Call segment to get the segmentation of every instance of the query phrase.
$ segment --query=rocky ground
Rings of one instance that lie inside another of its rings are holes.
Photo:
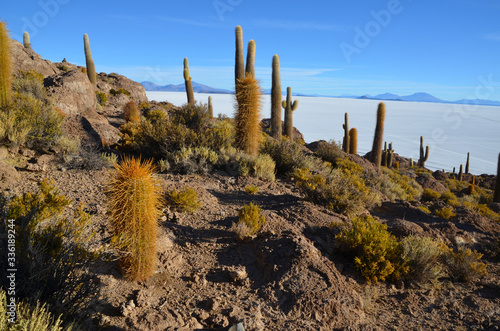
[[[87,321],[89,329],[122,330],[191,330],[226,329],[240,321],[246,330],[382,330],[496,330],[500,328],[500,263],[494,252],[500,233],[500,223],[460,207],[457,216],[449,221],[425,213],[418,209],[420,202],[387,201],[369,212],[399,237],[414,233],[438,238],[451,245],[463,242],[483,252],[488,275],[468,283],[457,283],[443,278],[439,284],[420,286],[406,282],[366,284],[354,269],[353,261],[336,250],[331,223],[345,223],[348,218],[306,201],[293,181],[286,177],[272,182],[246,177],[234,177],[222,170],[208,175],[187,175],[157,174],[164,192],[189,186],[197,190],[202,206],[194,213],[180,213],[165,207],[159,222],[157,269],[153,277],[143,282],[127,281],[120,273],[117,262],[100,262],[92,268],[101,292],[92,307],[92,320]],[[99,75],[98,89],[105,91],[120,87],[134,92],[131,96],[119,95],[112,98],[104,108],[96,105],[95,90],[78,67],[66,63],[52,64],[18,44],[16,48],[15,63],[24,70],[34,69],[46,75],[45,84],[57,103],[66,113],[65,130],[73,136],[79,136],[84,144],[96,146],[87,156],[96,155],[98,149],[115,143],[119,138],[117,127],[122,123],[120,109],[129,100],[146,101],[144,88],[120,75]],[[112,230],[106,216],[106,197],[103,190],[112,170],[101,166],[93,170],[74,168],[65,160],[51,153],[41,155],[29,150],[10,150],[0,147],[0,187],[12,194],[34,191],[42,178],[54,179],[56,188],[73,201],[71,209],[83,202],[93,217],[92,225],[102,246],[108,243]],[[239,241],[232,228],[243,205],[252,202],[259,203],[266,221],[261,233],[253,240]],[[440,188],[444,174],[438,172],[432,177],[416,178],[423,187]],[[257,194],[248,194],[245,189],[250,184],[258,187]],[[493,178],[484,177],[484,185],[491,185]]]

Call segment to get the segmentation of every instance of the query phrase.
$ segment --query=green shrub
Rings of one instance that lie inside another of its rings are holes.
[[[367,282],[372,282],[383,281],[387,279],[396,280],[400,278],[408,271],[408,267],[402,257],[402,248],[394,236],[389,233],[386,225],[378,222],[370,216],[365,216],[353,219],[350,225],[343,226],[340,233],[336,237],[341,244],[343,250],[355,255],[354,262],[358,270]]]
[[[356,174],[342,169],[334,169],[329,173],[322,174],[320,173],[313,174],[309,169],[299,169],[293,174],[296,182],[308,199],[317,204],[322,205],[335,212],[344,214],[350,216],[355,216],[368,209],[380,203],[379,196],[369,191],[371,190],[365,184],[364,180]]]
[[[337,143],[336,144],[333,140],[329,142],[327,142],[321,141],[318,146],[318,149],[316,150],[316,154],[326,161],[329,162],[334,165],[336,164],[337,159],[342,157],[342,151],[339,147]]]
[[[426,237],[408,236],[403,239],[401,243],[402,249],[402,256],[403,260],[407,261],[409,267],[408,278],[414,281],[422,283],[433,282],[437,281],[439,277],[443,276],[443,267],[441,264],[441,257],[448,248],[445,244],[439,241]]]
[[[449,206],[450,207],[444,207],[441,209],[435,211],[435,215],[437,216],[445,219],[448,220],[455,217],[456,215],[457,214],[453,212],[453,207]]]
[[[154,124],[157,123],[167,120],[167,116],[164,111],[163,111],[160,109],[153,109],[155,110],[148,111],[145,116],[147,120]]]
[[[185,126],[190,129],[197,130],[201,130],[206,123],[206,121],[210,118],[208,114],[208,110],[206,105],[201,103],[194,104],[185,104],[181,107],[173,110],[171,116],[171,120],[176,124]]]
[[[63,135],[56,138],[55,139],[53,145],[53,149],[58,152],[64,155],[72,154],[76,154],[78,151],[80,147],[80,141],[78,137],[74,138],[70,138],[64,135]]]
[[[183,147],[178,151],[166,155],[170,165],[170,170],[183,174],[194,174],[192,173],[206,174],[210,172],[218,161],[219,157],[217,153],[205,147],[199,147],[189,148]]]
[[[107,97],[106,93],[99,91],[95,91],[98,104],[102,106],[105,106],[107,102]]]
[[[11,330],[34,331],[55,331],[72,330],[71,326],[67,327],[63,327],[60,317],[56,319],[47,309],[46,305],[38,302],[33,306],[23,301],[16,301],[16,311],[15,324],[9,321],[9,317],[7,313],[7,299],[6,292],[2,289],[0,289],[0,325],[3,326],[0,330]]]
[[[267,137],[262,145],[259,153],[268,154],[275,161],[277,174],[286,175],[291,175],[298,169],[306,168],[313,169],[319,166],[322,162],[314,157],[306,155],[302,147],[296,143],[285,137],[283,137],[279,140]]]
[[[11,198],[1,197],[0,202],[0,213],[2,217],[0,224],[0,244],[3,252],[7,251],[7,232],[14,228],[16,236],[16,299],[21,300],[31,300],[32,305],[37,301],[46,303],[52,312],[57,316],[62,313],[68,317],[79,316],[84,318],[92,301],[98,290],[98,285],[92,281],[93,276],[87,271],[90,264],[100,257],[100,251],[90,250],[96,243],[94,239],[95,233],[90,228],[91,216],[83,211],[83,206],[76,210],[74,218],[70,219],[61,216],[71,201],[59,193],[50,182],[44,180],[39,185],[39,193],[26,193],[21,196],[16,196]],[[2,269],[0,283],[4,288],[8,288],[6,274],[6,269]],[[7,254],[1,254],[0,259],[0,264],[7,265]]]
[[[44,85],[44,75],[33,70],[24,71],[20,70],[17,77],[13,83],[13,90],[18,93],[32,96],[34,98],[43,102],[46,98],[46,91]]]
[[[116,90],[111,88],[110,93],[112,96],[116,96],[122,94],[127,95],[125,96],[130,96],[130,92],[123,88],[120,88]]]
[[[427,214],[431,214],[431,212],[428,207],[424,206],[418,206],[420,207],[416,207],[425,213]]]
[[[168,194],[168,201],[171,206],[175,209],[180,212],[194,213],[202,205],[199,201],[198,194],[194,189],[190,187],[186,187],[183,191],[178,191],[175,189]]]
[[[57,68],[62,71],[65,72],[69,70],[68,66],[63,64],[59,64],[58,66],[57,64]]]
[[[425,188],[423,193],[422,196],[423,199],[428,200],[439,199],[441,196],[442,195],[438,192],[434,190],[427,188]]]
[[[257,157],[249,155],[235,148],[231,147],[226,149],[221,150],[218,166],[221,168],[225,168],[230,174],[236,174],[240,176],[251,176],[265,180],[275,181],[275,164],[272,158],[266,154],[261,154]]]
[[[458,207],[462,205],[453,192],[449,191],[446,191],[442,193],[440,199],[442,200],[449,205],[453,207]]]
[[[239,233],[240,238],[244,239],[242,238],[249,236],[253,236],[258,233],[258,232],[262,227],[265,223],[265,216],[261,215],[261,211],[260,207],[252,203],[246,205],[239,211],[239,215],[238,224],[242,225],[242,227],[247,229],[247,234]]]
[[[473,251],[467,248],[460,247],[455,253],[450,247],[445,251],[442,257],[442,261],[448,274],[453,280],[461,282],[469,282],[483,275],[487,275],[486,265],[482,262],[479,261],[483,255],[475,251]]]

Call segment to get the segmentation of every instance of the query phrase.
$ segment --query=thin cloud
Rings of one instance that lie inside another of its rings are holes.
[[[497,33],[492,33],[484,35],[483,38],[487,40],[496,41],[500,42],[500,32],[495,32]]]
[[[254,22],[254,25],[261,28],[283,29],[292,30],[308,30],[331,31],[340,31],[344,29],[341,26],[332,24],[322,24],[314,22],[298,22],[292,21],[274,20],[270,20],[265,19],[259,20]]]
[[[157,19],[165,21],[172,23],[176,23],[181,24],[193,26],[206,27],[213,27],[215,26],[211,23],[203,22],[192,20],[177,18],[165,16],[156,16],[156,20]]]

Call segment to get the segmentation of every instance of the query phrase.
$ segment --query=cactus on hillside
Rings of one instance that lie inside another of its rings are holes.
[[[495,202],[500,203],[500,155],[499,153],[497,167],[497,172],[495,189],[494,193],[493,202]]]
[[[426,146],[425,149],[425,154],[424,151],[424,139],[422,135],[420,138],[420,156],[418,161],[418,165],[421,167],[425,167],[425,163],[428,159],[429,155],[429,146]]]
[[[391,168],[393,163],[393,161],[394,151],[392,147],[392,141],[389,145],[387,153],[388,153],[387,160],[387,167]]]
[[[126,277],[135,280],[144,280],[152,275],[156,267],[157,220],[160,214],[161,201],[160,187],[152,175],[154,171],[152,160],[144,162],[133,158],[126,158],[119,164],[115,164],[116,172],[112,177],[107,187],[108,201],[110,220],[114,230],[114,240],[125,254],[120,259],[120,268]]]
[[[277,54],[273,56],[272,65],[272,78],[271,101],[271,136],[276,139],[280,139],[282,135],[282,126],[281,113],[282,95],[280,75],[280,60]]]
[[[461,181],[463,181],[463,166],[464,165],[460,164],[458,176],[458,180]]]
[[[287,87],[287,99],[282,101],[282,106],[285,110],[285,134],[289,139],[293,141],[293,111],[295,111],[298,107],[299,100],[296,100],[292,102],[292,89],[291,87]]]
[[[377,119],[374,137],[372,149],[371,154],[372,161],[376,167],[380,167],[382,160],[382,147],[383,141],[384,125],[386,110],[385,105],[382,101],[378,106],[377,113]]]
[[[238,94],[238,85],[239,81],[244,79],[245,75],[244,51],[243,48],[243,31],[241,26],[237,26],[235,30],[236,42],[235,65],[235,86],[236,94]]]
[[[258,151],[261,128],[260,125],[260,114],[262,106],[261,89],[256,79],[253,76],[249,75],[239,82],[240,87],[237,92],[237,100],[239,100],[237,112],[235,118],[235,142],[237,147],[249,154],[254,156],[258,155]]]
[[[212,117],[213,119],[213,103],[212,96],[209,96],[208,99],[208,113],[211,119]]]
[[[357,130],[356,128],[352,128],[349,132],[349,142],[350,140],[349,147],[349,153],[352,154],[357,154]]]
[[[350,153],[350,144],[349,127],[349,123],[348,114],[346,111],[345,116],[345,121],[343,125],[344,130],[343,147],[343,151],[346,153]]]
[[[467,153],[467,158],[465,168],[465,174],[469,174],[469,166],[470,156],[470,152]]]
[[[187,100],[188,104],[193,105],[195,104],[194,94],[193,89],[192,82],[192,78],[190,77],[189,66],[188,57],[184,58],[184,71],[183,71],[185,82],[185,87],[187,96]]]
[[[246,65],[245,76],[250,75],[255,78],[255,62],[256,44],[254,40],[250,40],[248,44],[247,51],[247,60]]]
[[[9,32],[5,22],[0,21],[0,107],[4,107],[10,104],[10,100],[12,85],[12,69],[11,65],[10,42]]]
[[[92,58],[91,52],[88,35],[85,32],[84,37],[84,49],[86,60],[87,74],[90,81],[94,86],[95,84],[96,86],[97,82],[95,67],[94,62]]]
[[[26,30],[23,34],[23,44],[25,48],[30,49],[31,49],[30,37],[28,32]]]

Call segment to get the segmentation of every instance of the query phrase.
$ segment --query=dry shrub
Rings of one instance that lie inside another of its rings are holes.
[[[182,191],[178,191],[175,189],[171,191],[168,195],[168,203],[175,209],[180,212],[194,213],[201,205],[197,192],[192,188],[188,186]]]
[[[305,168],[314,169],[321,167],[322,162],[318,159],[305,154],[303,147],[287,138],[283,137],[278,140],[269,137],[265,139],[260,151],[261,153],[270,155],[275,162],[276,166],[276,173],[280,175],[292,175],[296,170]]]
[[[265,219],[263,215],[261,215],[261,210],[259,206],[252,202],[249,204],[244,206],[239,212],[239,216],[237,228],[237,232],[240,239],[247,237],[255,236],[265,223]]]
[[[407,261],[409,268],[408,278],[414,281],[421,283],[433,282],[437,281],[439,277],[443,276],[443,268],[440,263],[442,255],[448,247],[444,243],[428,237],[409,236],[401,240],[403,259]]]
[[[442,262],[444,265],[448,274],[453,280],[461,282],[469,282],[483,275],[487,275],[486,265],[479,261],[483,255],[477,252],[467,248],[460,247],[456,252],[449,248],[448,247],[442,256]]]

